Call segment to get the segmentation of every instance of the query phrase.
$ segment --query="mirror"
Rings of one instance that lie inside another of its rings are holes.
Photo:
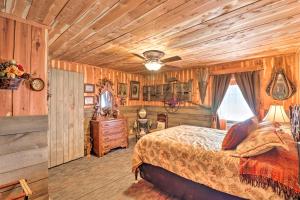
[[[113,97],[112,93],[108,91],[105,91],[101,93],[100,98],[100,108],[102,113],[107,114],[111,113],[113,105]]]
[[[296,89],[294,85],[288,78],[284,72],[283,69],[281,69],[279,70],[273,74],[272,78],[269,83],[266,89],[267,94],[270,96],[275,100],[285,100],[291,97],[296,91]]]

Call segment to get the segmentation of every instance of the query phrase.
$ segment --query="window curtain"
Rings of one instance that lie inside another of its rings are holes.
[[[234,74],[236,82],[240,89],[245,99],[254,115],[259,116],[259,112],[260,88],[260,71],[253,71],[251,72],[243,72]]]
[[[227,90],[229,86],[230,81],[232,76],[231,74],[224,74],[222,75],[217,75],[213,76],[212,93],[212,115],[212,128],[220,128],[219,118],[218,117],[217,113],[218,109],[220,106]]]

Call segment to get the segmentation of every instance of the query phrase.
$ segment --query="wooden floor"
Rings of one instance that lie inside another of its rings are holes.
[[[101,158],[91,157],[91,159],[86,158],[79,159],[57,167],[50,169],[49,188],[50,198],[54,200],[69,200],[73,199],[88,200],[108,200],[129,199],[134,200],[151,199],[155,200],[158,199],[163,200],[171,198],[159,191],[150,184],[143,180],[135,181],[134,175],[131,171],[131,156],[135,142],[133,139],[130,143],[130,147],[126,149],[117,149]]]

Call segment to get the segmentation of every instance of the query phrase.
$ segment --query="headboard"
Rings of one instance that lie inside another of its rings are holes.
[[[300,105],[292,105],[294,106],[290,106],[290,115],[291,127],[291,131],[295,141],[299,142],[300,140]]]

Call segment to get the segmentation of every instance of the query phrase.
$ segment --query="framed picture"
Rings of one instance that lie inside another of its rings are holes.
[[[94,97],[95,96],[84,96],[84,105],[94,105],[95,104]]]
[[[130,81],[130,99],[133,100],[139,100],[140,92],[140,82],[136,81]]]
[[[95,91],[95,84],[84,84],[84,93],[94,93]]]
[[[121,97],[126,97],[127,95],[127,84],[123,83],[118,83],[117,91],[117,95]]]

